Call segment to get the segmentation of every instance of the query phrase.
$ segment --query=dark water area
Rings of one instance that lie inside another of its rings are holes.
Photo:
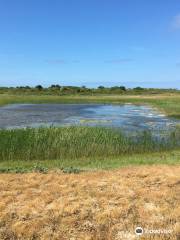
[[[0,128],[21,128],[28,127],[51,126],[70,126],[74,125],[93,126],[118,127],[126,131],[131,132],[141,130],[164,130],[173,129],[180,121],[173,119],[169,118],[163,114],[159,113],[157,110],[152,108],[148,106],[140,106],[129,104],[120,105],[100,104],[13,104],[0,107]]]

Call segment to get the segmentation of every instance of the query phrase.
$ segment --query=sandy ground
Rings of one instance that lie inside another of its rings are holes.
[[[32,173],[26,174],[0,174],[0,239],[30,239],[85,240],[108,240],[155,239],[163,239],[176,240],[180,239],[180,166],[148,166],[146,167],[135,167],[123,168],[118,170],[75,174],[64,174],[60,172],[51,172],[47,174]],[[137,226],[141,226],[144,230],[144,234],[139,239],[133,231]],[[152,233],[152,230],[158,230],[158,233]]]

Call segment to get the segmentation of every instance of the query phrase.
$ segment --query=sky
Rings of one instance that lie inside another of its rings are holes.
[[[142,86],[143,87],[180,88],[180,0],[174,0],[60,0],[0,0],[0,86],[34,86],[40,84],[44,86],[48,86],[52,84],[85,86],[90,87],[95,87],[100,85],[107,86],[116,86],[124,85],[128,87]]]

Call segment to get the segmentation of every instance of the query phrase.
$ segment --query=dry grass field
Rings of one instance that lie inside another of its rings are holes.
[[[79,174],[65,174],[61,172],[55,171],[44,174],[37,173],[15,174],[0,174],[0,239],[11,239],[9,240],[21,239],[86,240],[111,240],[152,239],[163,239],[176,240],[180,239],[180,166],[167,166],[158,165],[154,166],[127,167],[118,170],[104,171],[83,172]],[[138,225],[147,230],[157,230],[161,229],[170,230],[171,233],[160,233],[155,234],[145,233],[140,237],[135,236],[134,230]]]

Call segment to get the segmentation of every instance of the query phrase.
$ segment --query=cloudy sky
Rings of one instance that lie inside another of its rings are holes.
[[[118,85],[126,85],[127,87],[142,86],[147,87],[180,88],[180,0],[152,0],[148,1],[142,0],[33,0],[29,1],[19,0],[0,0],[0,86],[32,85],[43,84],[45,87],[51,84],[96,86],[101,85],[107,86]]]

